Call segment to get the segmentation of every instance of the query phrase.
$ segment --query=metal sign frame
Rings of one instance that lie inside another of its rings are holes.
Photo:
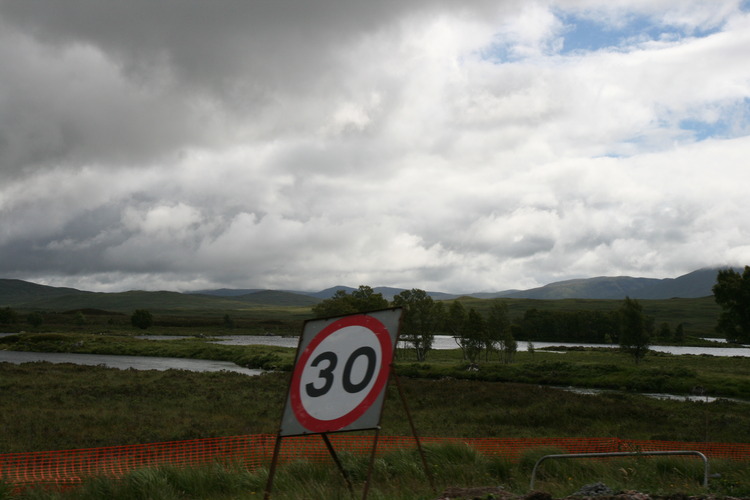
[[[270,497],[281,444],[283,437],[319,434],[353,495],[353,487],[328,437],[328,433],[368,430],[375,431],[366,481],[363,490],[363,500],[367,498],[376,451],[388,379],[394,377],[400,397],[405,409],[428,477],[433,484],[421,445],[398,380],[391,369],[399,335],[403,308],[392,308],[369,312],[323,319],[306,320],[298,346],[294,369],[291,379],[271,462],[264,500]]]

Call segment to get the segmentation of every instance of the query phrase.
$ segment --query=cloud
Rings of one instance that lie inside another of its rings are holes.
[[[463,292],[526,288],[565,278],[620,274],[672,277],[707,265],[745,263],[749,230],[744,214],[750,80],[746,59],[750,18],[741,3],[664,0],[596,2],[581,0],[450,3],[436,0],[358,4],[330,0],[310,2],[129,2],[119,5],[81,0],[69,3],[12,1],[0,3],[0,219],[0,275],[88,289],[190,289],[216,287],[319,289],[335,285],[385,285]],[[569,51],[565,43],[589,28],[601,35]]]

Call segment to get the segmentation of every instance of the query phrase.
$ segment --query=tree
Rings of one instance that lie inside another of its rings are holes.
[[[16,311],[9,307],[4,308],[0,309],[0,324],[6,325],[10,325],[15,324],[18,320],[18,315]]]
[[[401,327],[401,339],[414,348],[418,361],[424,361],[427,353],[432,347],[435,332],[442,321],[443,305],[435,303],[431,297],[423,290],[416,289],[402,291],[394,297],[393,305],[404,309]]]
[[[733,269],[719,270],[717,277],[717,281],[712,289],[716,303],[721,307],[722,311],[719,316],[718,323],[716,328],[717,332],[723,334],[729,342],[750,343],[750,266],[745,266],[742,275]]]
[[[27,319],[27,323],[31,325],[32,327],[37,328],[43,324],[44,320],[44,316],[40,311],[36,311],[28,314]]]
[[[512,362],[515,355],[517,351],[517,342],[513,336],[512,332],[509,328],[504,334],[502,342],[502,351],[503,363],[508,364]]]
[[[498,350],[503,351],[505,344],[505,340],[509,337],[513,339],[510,329],[510,320],[508,307],[505,301],[495,300],[492,304],[489,311],[487,321],[487,335],[485,348],[487,354],[493,351]]]
[[[338,290],[331,298],[324,300],[312,308],[313,313],[316,317],[321,318],[367,312],[386,308],[389,306],[388,302],[381,293],[375,293],[373,289],[368,286],[362,285],[350,294],[344,290]]]
[[[150,312],[146,310],[140,309],[139,310],[135,310],[131,317],[131,324],[135,327],[142,329],[146,329],[153,325],[153,318]]]
[[[349,314],[353,314],[357,312],[351,300],[351,296],[344,290],[339,290],[330,298],[322,301],[314,306],[313,305],[312,311],[315,316],[319,318],[338,316]]]
[[[648,319],[644,316],[641,305],[635,300],[626,297],[619,310],[620,323],[619,342],[622,349],[630,353],[633,357],[638,364],[648,351],[650,339],[648,324]]]
[[[464,324],[466,321],[466,311],[462,303],[455,299],[448,308],[445,318],[444,326],[446,331],[452,336],[457,344],[461,349],[463,353],[464,359],[467,359],[465,339],[463,338],[464,330]]]
[[[670,340],[672,337],[672,332],[669,323],[665,322],[661,322],[657,335],[660,340]]]
[[[674,341],[682,343],[685,339],[685,336],[683,323],[680,323],[675,329],[673,339],[674,337]]]
[[[353,291],[351,295],[354,306],[357,312],[365,312],[378,310],[388,308],[389,306],[388,300],[384,298],[381,293],[376,293],[371,287],[367,286],[361,285],[357,290]]]
[[[476,362],[485,344],[485,340],[487,336],[487,329],[484,319],[481,314],[477,312],[474,308],[471,308],[464,323],[461,338],[463,339],[465,356],[472,364]]]
[[[78,311],[75,316],[74,318],[74,322],[77,326],[81,327],[85,325],[87,321],[85,316],[82,311]]]
[[[223,323],[225,328],[233,329],[235,325],[233,318],[228,314],[225,314],[223,318]]]

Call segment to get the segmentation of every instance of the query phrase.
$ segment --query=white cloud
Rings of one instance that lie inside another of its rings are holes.
[[[209,20],[198,6],[173,11],[144,2],[113,7],[79,0],[89,17],[51,7],[39,11],[25,2],[6,2],[0,8],[0,60],[5,85],[0,88],[0,275],[88,289],[250,287],[313,289],[336,285],[386,285],[463,292],[525,288],[572,277],[619,274],[670,277],[705,266],[749,260],[742,188],[749,178],[742,166],[748,152],[748,108],[750,71],[745,63],[750,17],[729,0],[707,10],[705,2],[668,0],[594,2],[586,0],[485,3],[450,7],[434,1],[358,6],[331,1],[229,7],[220,3]],[[623,36],[623,42],[597,50],[564,52],[562,42],[575,18],[588,19]]]

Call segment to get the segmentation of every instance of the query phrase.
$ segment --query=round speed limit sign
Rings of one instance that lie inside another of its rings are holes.
[[[322,324],[306,326],[308,339],[304,332],[290,385],[287,406],[282,423],[282,433],[320,433],[377,427],[385,387],[388,380],[397,331],[391,331],[397,328],[401,309],[347,316]],[[377,313],[386,314],[386,318],[378,319]]]

